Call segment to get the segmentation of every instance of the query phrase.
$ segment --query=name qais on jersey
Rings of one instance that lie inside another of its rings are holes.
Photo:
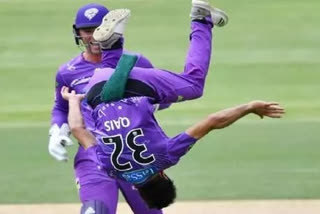
[[[127,128],[130,126],[131,122],[129,118],[125,116],[118,116],[113,118],[107,119],[107,111],[109,115],[110,114],[107,110],[106,112],[107,108],[113,108],[112,107],[117,109],[120,110],[122,109],[122,106],[117,106],[113,103],[109,104],[108,102],[108,104],[104,104],[98,111],[98,117],[100,121],[102,117],[103,119],[104,117],[104,121],[103,123],[105,131],[110,132],[108,131],[113,131],[122,129],[123,128]],[[119,115],[117,114],[112,114],[115,115]],[[109,109],[110,112],[111,109]]]
[[[138,124],[139,119],[138,112],[143,114],[144,109],[141,105],[141,101],[140,97],[130,97],[132,98],[125,99],[115,102],[100,104],[97,108],[96,117],[99,124],[97,124],[99,129],[102,130],[102,129],[109,134],[118,134],[122,131],[127,130],[133,128],[139,128],[135,126]]]

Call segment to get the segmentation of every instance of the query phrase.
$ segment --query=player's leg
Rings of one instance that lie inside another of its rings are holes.
[[[110,180],[108,181],[100,181],[93,183],[81,185],[80,189],[79,190],[79,196],[82,203],[81,214],[82,214],[86,213],[88,209],[92,211],[92,210],[96,212],[93,213],[100,214],[115,214],[116,212],[117,205],[118,201],[118,188],[114,180]]]
[[[126,9],[117,9],[111,11],[104,17],[102,22],[100,26],[96,28],[93,35],[94,39],[99,43],[102,50],[102,61],[103,67],[110,67],[114,68],[115,67],[123,52],[123,35],[125,28],[126,23],[130,15],[130,10]]]
[[[151,73],[148,70],[135,68],[131,71],[130,78],[139,80],[151,87],[155,93],[155,103],[170,103],[194,99],[201,97],[203,92],[205,80],[206,78],[210,63],[212,46],[212,26],[217,25],[224,26],[227,20],[225,13],[220,10],[211,8],[207,1],[198,0],[196,5],[193,1],[191,16],[192,20],[191,25],[190,43],[186,58],[184,71],[179,74],[172,72],[165,72],[160,69],[153,69]],[[201,9],[199,6],[199,2],[201,2]],[[130,89],[130,85],[126,86]]]
[[[223,11],[217,8],[211,6],[208,0],[192,0],[192,6],[190,15],[191,19],[196,20],[196,19],[200,20],[204,18],[202,17],[206,17],[211,15],[213,24],[219,27],[222,27],[228,23],[228,18],[227,14]]]
[[[84,212],[88,209],[97,209],[96,214],[101,213],[97,212],[103,210],[109,214],[115,214],[117,206],[118,200],[118,187],[116,181],[108,176],[106,172],[97,164],[94,147],[90,147],[87,151],[82,148],[80,146],[78,152],[75,158],[75,174],[77,183],[79,190],[79,196],[81,201],[83,205],[82,209]],[[94,204],[97,207],[93,207]],[[100,214],[104,214],[103,212]]]
[[[191,16],[192,18],[192,22],[191,26],[192,30],[190,37],[190,44],[185,65],[184,73],[179,74],[168,72],[158,69],[152,69],[152,72],[146,69],[140,69],[136,68],[131,71],[130,78],[141,81],[151,87],[155,93],[155,103],[169,103],[199,98],[202,95],[206,76],[208,71],[211,55],[212,31],[213,23],[222,26],[227,22],[225,14],[219,10],[213,10],[206,0],[198,0],[196,5],[193,1]],[[101,43],[107,42],[114,34],[122,34],[124,29],[125,23],[129,13],[124,12],[124,16],[120,10],[120,14],[114,13],[110,13],[105,17],[109,17],[105,23],[102,23],[98,36],[94,33],[94,39]],[[193,8],[199,8],[199,2],[201,2],[201,9],[196,10]],[[110,19],[112,14],[116,14],[114,19]],[[116,20],[111,22],[110,20]]]
[[[102,67],[107,68],[115,68],[117,64],[123,53],[123,40],[122,38],[118,40],[118,42],[109,49],[107,50],[102,50],[102,59],[101,64],[102,62]]]
[[[106,206],[104,202],[97,200],[92,200],[90,201],[86,201],[82,203],[82,208],[81,206],[80,214],[110,214],[108,207]]]
[[[80,199],[83,205],[82,207],[81,214],[85,214],[87,210],[91,211],[97,209],[95,214],[106,214],[104,213],[98,213],[102,210],[109,214],[115,214],[118,200],[118,190],[120,186],[120,188],[129,205],[135,214],[162,214],[161,210],[149,209],[145,203],[140,196],[137,190],[133,189],[131,184],[123,182],[119,182],[109,177],[106,172],[101,166],[97,164],[96,155],[95,147],[90,147],[89,149],[85,150],[80,146],[78,152],[75,158],[75,173],[77,182],[79,189],[79,193]]]
[[[135,214],[161,214],[163,213],[162,210],[152,209],[148,208],[147,204],[144,201],[141,197],[139,193],[134,187],[133,185],[127,182],[123,181],[117,180],[119,186],[122,193],[130,207]]]
[[[207,0],[193,0],[192,3],[191,13],[190,15],[192,20],[191,25],[190,42],[188,51],[187,56],[185,62],[185,67],[183,75],[192,79],[199,87],[203,87],[206,76],[209,68],[211,56],[212,44],[212,27],[217,25],[218,26],[223,26],[227,23],[228,19],[226,14],[222,11],[218,9],[211,7]]]

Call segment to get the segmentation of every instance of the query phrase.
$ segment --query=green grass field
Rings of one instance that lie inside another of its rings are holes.
[[[320,36],[319,19],[320,1],[276,0],[255,1],[251,0],[236,1],[230,0],[216,0],[215,5],[226,10],[230,16],[230,23],[226,28],[215,29],[214,54],[203,97],[199,100],[174,105],[168,110],[158,113],[159,120],[169,134],[173,136],[195,121],[216,110],[255,99],[278,101],[286,108],[287,114],[282,120],[261,120],[255,117],[246,118],[230,128],[214,132],[198,143],[179,165],[169,170],[169,174],[175,179],[178,189],[178,200],[236,199],[263,199],[320,198],[320,137],[319,133],[320,121]],[[54,80],[56,69],[80,51],[74,44],[71,27],[74,15],[78,7],[90,1],[16,0],[0,0],[0,23],[2,27],[0,41],[0,89],[1,93],[0,120],[1,151],[0,160],[0,203],[21,203],[78,202],[77,191],[74,184],[72,160],[66,164],[57,162],[50,157],[47,150],[50,113],[53,100]],[[158,67],[176,71],[182,70],[188,43],[190,2],[185,0],[134,0],[102,1],[96,1],[105,4],[112,8],[127,7],[133,11],[126,32],[126,48],[144,54]],[[76,146],[70,148],[70,155],[72,159],[76,150]]]

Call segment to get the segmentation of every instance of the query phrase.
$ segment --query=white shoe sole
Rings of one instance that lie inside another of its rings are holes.
[[[223,11],[217,8],[212,7],[208,1],[204,0],[193,0],[192,2],[192,6],[195,7],[201,8],[206,10],[211,11],[211,15],[214,20],[212,21],[216,21],[218,22],[214,23],[216,26],[221,27],[225,26],[228,22],[228,15]],[[219,19],[221,20],[218,20]]]
[[[196,7],[204,9],[211,10],[211,6],[210,6],[209,2],[200,0],[193,0],[192,2],[192,6],[195,7]]]
[[[131,12],[129,9],[118,9],[110,11],[104,18],[100,26],[96,28],[93,34],[93,38],[97,41],[100,42],[108,40],[115,32],[115,28],[116,29],[118,24],[122,21],[130,16]]]
[[[218,27],[222,27],[225,26],[228,22],[228,15],[223,11],[217,8],[212,7],[211,12],[211,16],[214,17],[218,16],[222,17],[219,19],[221,20],[214,24],[218,26]]]

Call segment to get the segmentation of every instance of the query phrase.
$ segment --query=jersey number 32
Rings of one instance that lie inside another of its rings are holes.
[[[135,141],[136,138],[140,136],[144,136],[143,132],[141,128],[137,128],[139,129],[134,129],[128,132],[126,136],[126,141],[125,141],[128,147],[132,152],[132,157],[135,162],[142,165],[146,165],[151,163],[155,161],[155,158],[153,154],[150,155],[146,157],[143,156],[143,153],[148,150],[144,144],[137,144]],[[124,148],[124,144],[123,140],[122,135],[118,134],[120,135],[108,136],[110,137],[105,137],[102,139],[104,143],[108,145],[113,144],[114,148],[111,157],[111,162],[114,168],[120,171],[126,171],[132,169],[132,165],[130,161],[128,161],[124,163],[119,163],[119,158],[122,154]]]

